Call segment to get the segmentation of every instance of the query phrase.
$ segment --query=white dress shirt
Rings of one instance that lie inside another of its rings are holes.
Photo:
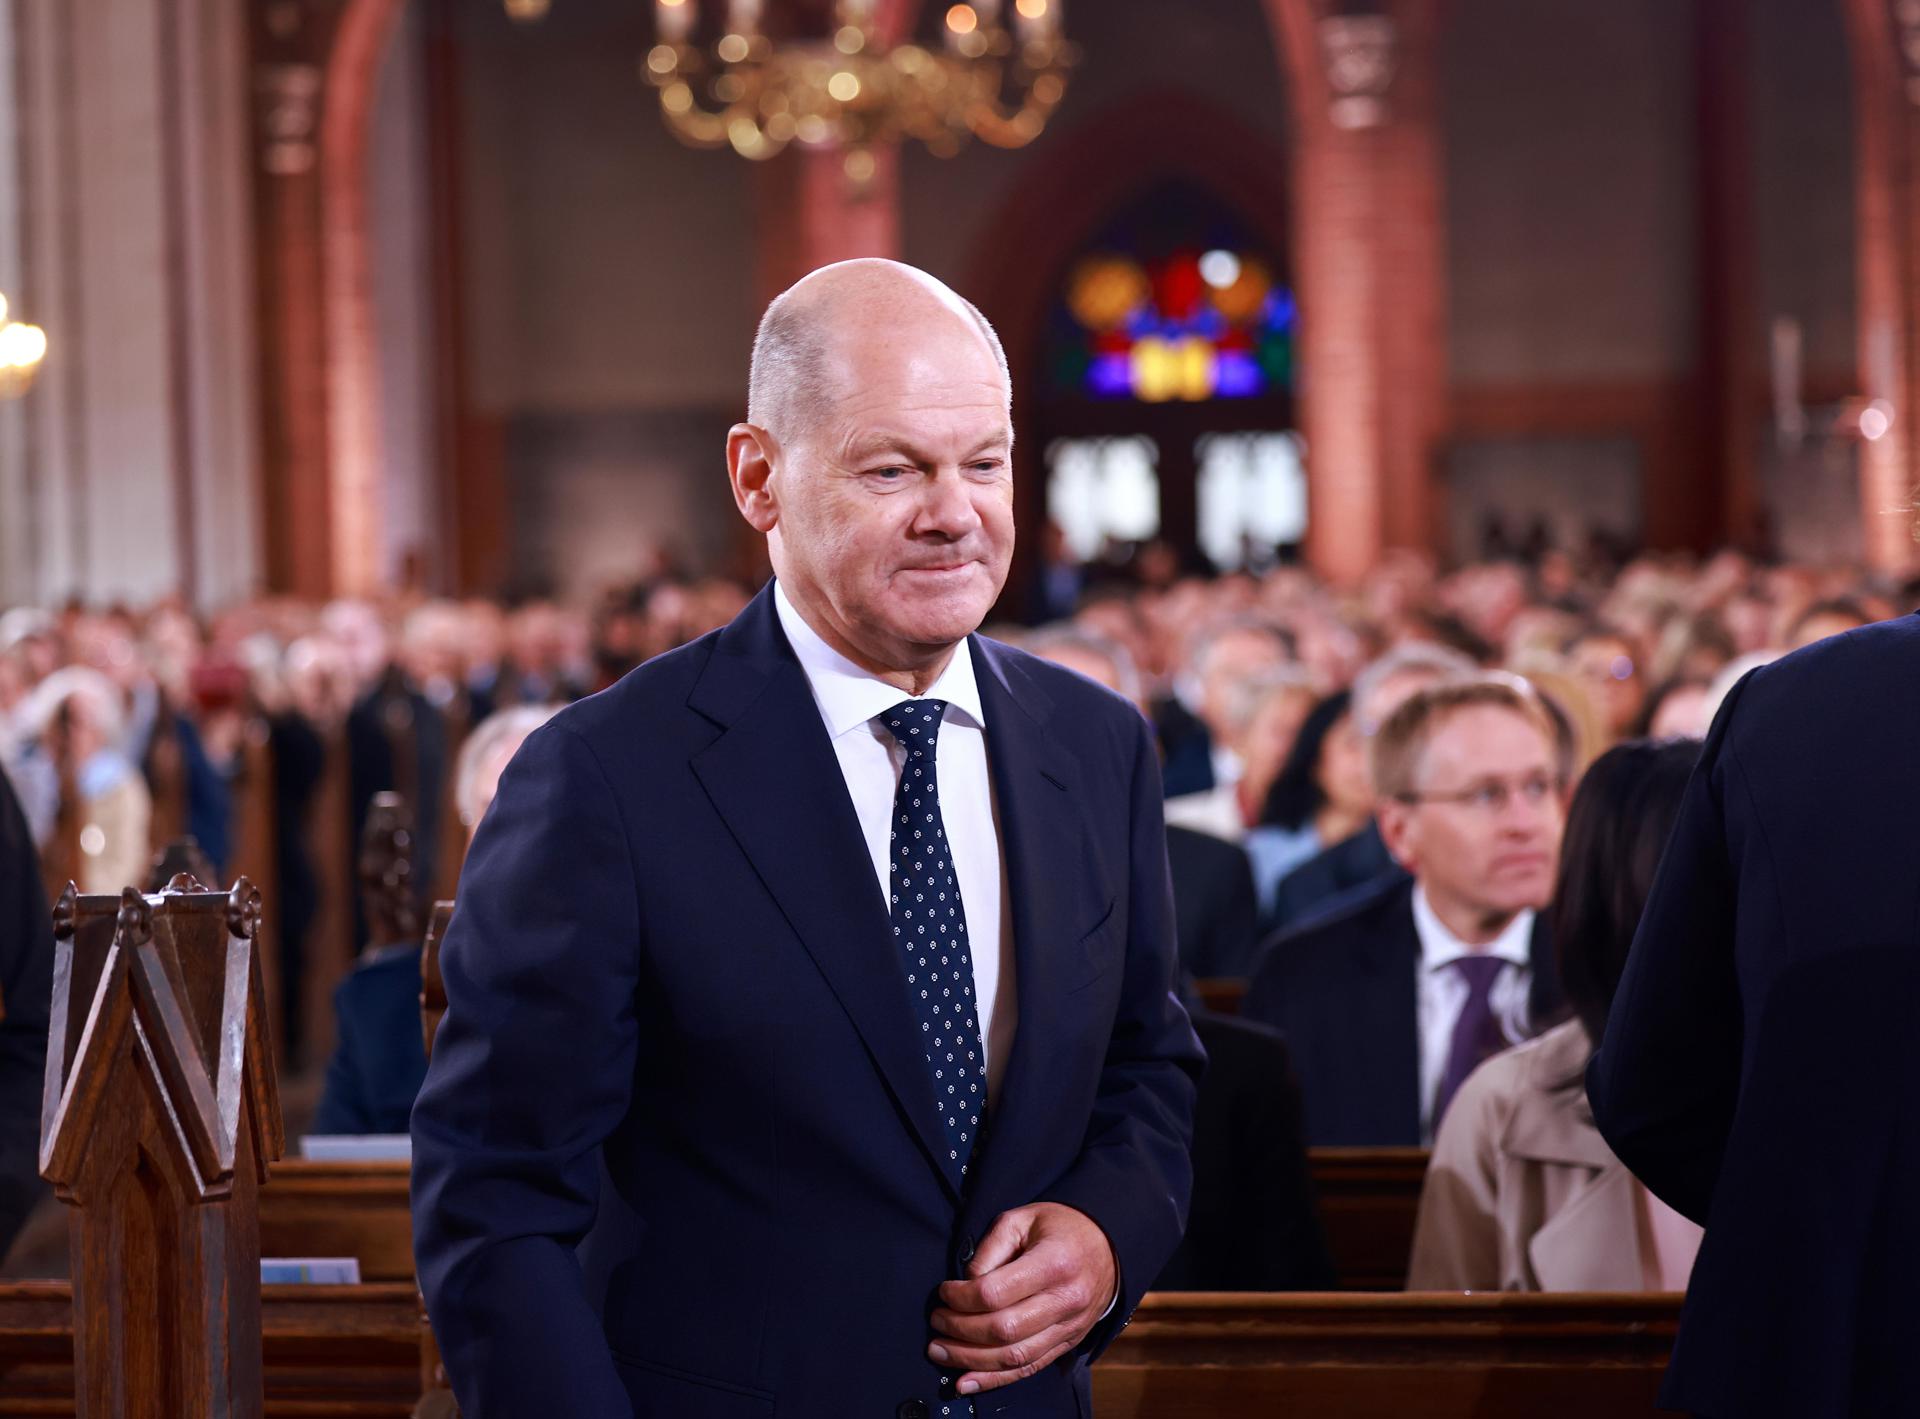
[[[1416,886],[1413,896],[1413,913],[1420,949],[1417,976],[1421,1124],[1423,1141],[1432,1143],[1434,1104],[1446,1067],[1454,1029],[1471,991],[1463,974],[1448,967],[1459,958],[1474,955],[1494,955],[1509,963],[1496,978],[1490,992],[1490,1005],[1512,1043],[1527,1038],[1531,966],[1531,943],[1535,912],[1523,910],[1494,941],[1482,947],[1472,947],[1453,934],[1434,911],[1423,888]]]
[[[908,699],[939,699],[947,702],[935,755],[941,814],[966,916],[985,1058],[989,1105],[996,1101],[1017,1022],[1010,903],[998,816],[989,770],[984,712],[968,644],[957,645],[946,669],[925,693],[914,697],[865,670],[832,648],[803,618],[776,582],[774,596],[777,616],[811,686],[869,850],[883,910],[889,910],[891,815],[906,752],[876,718]]]

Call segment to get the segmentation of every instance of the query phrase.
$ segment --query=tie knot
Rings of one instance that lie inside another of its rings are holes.
[[[1484,954],[1463,956],[1449,963],[1466,981],[1473,996],[1482,996],[1488,994],[1507,961],[1498,955]]]
[[[946,705],[944,700],[928,698],[903,701],[878,717],[878,721],[901,744],[910,750],[934,748]]]

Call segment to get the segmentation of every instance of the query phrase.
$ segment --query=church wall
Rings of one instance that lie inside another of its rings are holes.
[[[1577,0],[1460,0],[1446,11],[1442,55],[1445,185],[1449,224],[1451,372],[1456,385],[1660,379],[1686,373],[1695,359],[1693,137],[1689,7],[1666,0],[1618,0],[1600,7]]]
[[[1689,6],[1638,0],[1597,7],[1570,0],[1461,0],[1449,8],[1442,53],[1450,273],[1450,351],[1457,437],[1440,463],[1457,497],[1478,505],[1452,507],[1453,551],[1471,553],[1487,487],[1506,489],[1503,503],[1569,526],[1597,495],[1593,469],[1607,466],[1606,497],[1631,500],[1610,519],[1617,530],[1642,531],[1660,515],[1642,501],[1686,499],[1706,432],[1696,383],[1700,369],[1695,35]],[[1772,448],[1766,396],[1769,321],[1791,315],[1804,326],[1806,382],[1817,392],[1847,388],[1854,364],[1853,199],[1848,61],[1837,7],[1830,0],[1782,0],[1745,9],[1747,131],[1754,280],[1743,360],[1763,421],[1752,429],[1762,496],[1791,553],[1846,545],[1847,495],[1793,497],[1810,480],[1852,477],[1846,457],[1782,470]],[[1530,491],[1515,481],[1534,469]]]

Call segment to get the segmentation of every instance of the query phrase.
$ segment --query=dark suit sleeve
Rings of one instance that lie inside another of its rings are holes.
[[[1120,1004],[1084,1145],[1074,1165],[1038,1200],[1064,1203],[1090,1216],[1104,1231],[1120,1264],[1120,1295],[1112,1311],[1081,1344],[1084,1351],[1097,1355],[1128,1318],[1183,1236],[1192,1185],[1191,1144],[1196,1085],[1204,1058],[1187,1015],[1174,995],[1175,931],[1157,758],[1145,721],[1138,728],[1131,778],[1128,935]]]
[[[540,1414],[629,1419],[631,1406],[586,1293],[573,1249],[596,1218],[600,1148],[628,1107],[637,1044],[634,1003],[640,951],[638,897],[621,809],[589,746],[563,724],[549,724],[530,738],[509,766],[468,857],[441,959],[448,1006],[412,1117],[414,1250],[428,1310],[463,1414],[472,1419]]]
[[[1614,1000],[1601,1049],[1589,1065],[1587,1084],[1595,1121],[1612,1150],[1662,1201],[1698,1223],[1705,1223],[1733,1119],[1740,1074],[1743,1028],[1734,952],[1738,888],[1727,836],[1729,796],[1743,792],[1729,739],[1737,705],[1750,677],[1731,693],[1714,724],[1685,795]]]
[[[38,1170],[39,1118],[50,1016],[53,954],[51,915],[41,880],[39,860],[26,821],[4,773],[0,771],[0,997],[6,1015],[0,1022],[0,1258],[4,1255],[42,1190]]]
[[[376,1131],[371,1125],[371,1105],[360,1085],[361,1072],[357,1067],[358,1034],[351,1001],[349,976],[335,991],[336,1043],[328,1062],[321,1096],[310,1128],[315,1135],[365,1135]]]
[[[1235,849],[1231,856],[1223,856],[1224,869],[1220,881],[1221,894],[1215,910],[1209,914],[1205,950],[1198,956],[1204,960],[1204,974],[1225,977],[1244,977],[1250,969],[1259,936],[1257,899],[1250,861],[1244,851]]]

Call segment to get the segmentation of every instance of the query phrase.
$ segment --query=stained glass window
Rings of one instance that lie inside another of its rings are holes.
[[[1050,325],[1048,370],[1054,392],[1152,403],[1243,398],[1287,392],[1293,389],[1297,308],[1277,262],[1235,216],[1204,192],[1158,191],[1111,224],[1067,270],[1062,296]]]

